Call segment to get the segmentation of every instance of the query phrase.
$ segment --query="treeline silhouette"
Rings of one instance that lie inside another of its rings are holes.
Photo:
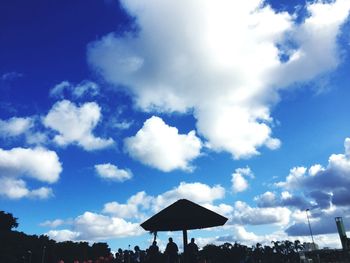
[[[37,263],[44,262],[55,263],[62,260],[66,263],[78,260],[82,262],[90,259],[94,261],[98,260],[100,257],[109,258],[111,251],[107,243],[95,243],[91,245],[87,242],[73,242],[69,241],[63,242],[57,242],[44,235],[28,235],[22,232],[14,231],[12,230],[18,227],[17,219],[11,214],[0,210],[0,263],[15,263],[24,262]]]
[[[62,242],[57,242],[44,235],[28,235],[24,233],[13,230],[18,227],[17,219],[11,214],[0,210],[0,262],[8,263],[17,262],[44,263],[45,262],[54,263],[61,262],[122,262],[129,263],[140,262],[161,263],[166,262],[166,258],[163,253],[159,252],[158,258],[151,261],[147,255],[148,251],[140,250],[137,252],[143,255],[135,260],[133,256],[135,251],[119,249],[115,255],[111,255],[111,250],[107,243],[95,243],[91,245],[87,242],[74,242],[70,241]],[[205,246],[199,251],[195,262],[218,263],[249,262],[277,262],[300,262],[299,255],[299,251],[303,249],[303,245],[297,240],[293,242],[286,240],[284,241],[272,241],[271,246],[258,243],[254,246],[250,247],[237,243],[232,244],[226,243],[219,246],[211,244]],[[180,254],[179,262],[183,261]]]

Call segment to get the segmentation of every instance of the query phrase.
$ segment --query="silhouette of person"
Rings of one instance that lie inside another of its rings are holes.
[[[115,255],[115,262],[118,263],[123,263],[124,261],[123,256],[124,258],[123,252],[121,248],[119,248],[117,253]]]
[[[134,248],[134,252],[132,258],[132,262],[136,263],[141,262],[141,252],[139,246],[135,246]]]
[[[167,255],[167,262],[170,263],[177,263],[178,251],[178,247],[175,242],[174,244],[172,237],[171,239],[171,236],[165,250],[165,254]]]
[[[159,247],[157,246],[157,242],[155,241],[153,241],[152,245],[149,247],[148,252],[148,262],[153,263],[154,263],[158,262],[159,254]]]
[[[195,239],[193,238],[191,238],[191,242],[187,245],[187,251],[186,249],[187,254],[187,258],[189,263],[196,263],[198,259],[198,247],[195,243]]]

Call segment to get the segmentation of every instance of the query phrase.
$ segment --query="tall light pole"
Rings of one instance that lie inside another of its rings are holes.
[[[316,249],[315,246],[314,240],[313,236],[310,222],[308,214],[309,210],[310,209],[307,209],[305,210],[308,222],[309,229],[311,238],[312,240],[313,248]]]
[[[42,257],[42,263],[44,263],[45,259],[45,252],[46,246],[43,246]]]
[[[32,259],[32,251],[30,250],[28,250],[29,258],[29,263],[31,263]]]

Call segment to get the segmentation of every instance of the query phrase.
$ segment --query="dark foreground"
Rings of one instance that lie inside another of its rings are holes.
[[[179,254],[174,261],[170,262],[168,254],[163,252],[151,253],[149,249],[139,249],[136,245],[134,250],[123,250],[119,249],[117,253],[112,254],[110,249],[106,243],[95,243],[91,245],[86,242],[57,242],[48,238],[47,236],[28,235],[22,232],[15,231],[12,229],[18,227],[17,219],[10,214],[0,211],[0,263],[57,263],[86,262],[101,263],[105,262],[128,263],[180,263],[184,262],[184,254]],[[270,245],[261,246],[258,242],[255,246],[250,247],[236,243],[233,244],[227,243],[220,245],[207,245],[197,252],[190,255],[186,255],[188,263],[241,263],[245,262],[254,263],[266,263],[321,262],[350,262],[350,251],[336,250],[320,250],[308,252],[302,252],[305,246],[297,240],[293,242],[287,240],[283,241],[272,241]]]

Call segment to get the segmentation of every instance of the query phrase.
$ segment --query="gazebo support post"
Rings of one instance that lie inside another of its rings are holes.
[[[183,230],[183,246],[184,258],[184,262],[187,263],[187,245],[188,243],[187,230]]]

